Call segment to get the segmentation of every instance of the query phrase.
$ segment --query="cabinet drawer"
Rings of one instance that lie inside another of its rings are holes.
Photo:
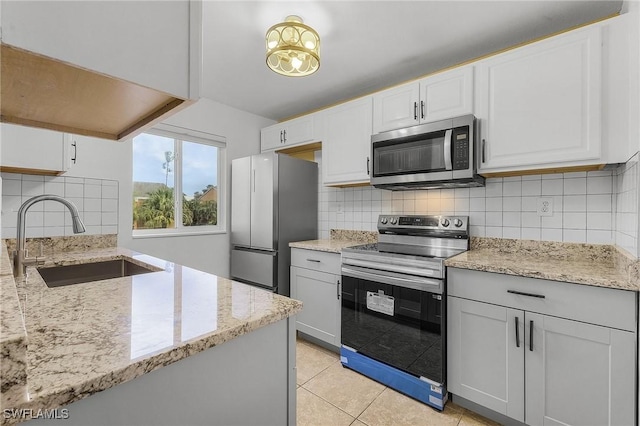
[[[291,265],[321,272],[325,272],[337,275],[341,275],[341,256],[337,253],[326,252],[295,248],[291,248]]]
[[[636,328],[636,293],[631,291],[568,283],[532,278],[454,268],[448,268],[447,275],[448,295],[499,305],[512,308],[590,323],[635,332]],[[530,295],[517,294],[526,293]]]

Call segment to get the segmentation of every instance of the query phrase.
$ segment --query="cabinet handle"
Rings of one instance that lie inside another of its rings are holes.
[[[286,132],[286,128],[283,132],[284,138],[284,143],[286,144],[287,139]]]
[[[482,163],[485,163],[485,139],[482,139],[481,154],[481,158]]]
[[[77,143],[74,139],[74,141],[71,145],[74,149],[74,153],[72,159],[71,157],[71,161],[73,161],[73,164],[76,164],[77,156]]]
[[[337,280],[337,299],[340,300],[340,280]]]
[[[281,129],[280,134],[280,143],[283,143],[283,132]]]
[[[418,118],[418,114],[417,112],[418,106],[417,102],[414,102],[414,120],[417,120]]]
[[[425,118],[425,114],[424,111],[425,105],[424,101],[421,101],[421,118],[423,119]]]
[[[525,296],[538,298],[545,299],[545,295],[536,294],[532,293],[523,292],[512,290],[507,290],[508,293]]]
[[[370,158],[371,157],[367,156],[367,167],[366,165],[367,171],[367,175],[370,175],[370,166],[369,168],[370,162]]]
[[[516,347],[520,348],[520,344],[519,327],[519,319],[516,315],[515,319],[516,341]]]
[[[305,260],[312,262],[320,263],[320,260],[312,259],[308,258]]]
[[[529,335],[530,339],[530,351],[533,351],[533,337],[534,323],[532,319],[530,322],[530,331]]]

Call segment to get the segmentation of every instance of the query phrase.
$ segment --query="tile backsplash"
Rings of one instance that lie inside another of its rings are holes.
[[[614,205],[615,217],[614,240],[615,244],[636,257],[640,259],[640,250],[638,246],[638,240],[639,204],[638,194],[640,186],[640,174],[638,166],[639,154],[637,154],[626,163],[617,168],[615,172],[615,200]]]
[[[636,241],[638,216],[637,202],[632,200],[633,195],[637,198],[637,185],[632,185],[631,169],[635,166],[629,163],[614,170],[535,175],[487,179],[485,187],[473,188],[391,191],[369,187],[337,188],[319,185],[319,238],[329,238],[330,229],[349,229],[375,231],[379,214],[445,214],[468,215],[470,219],[470,232],[472,236],[605,244],[611,244],[624,239],[624,246],[637,257]],[[538,204],[545,200],[551,201],[552,213],[548,216],[538,215]],[[628,210],[635,208],[635,212],[616,213],[617,204]],[[622,231],[616,230],[616,220],[625,222]],[[628,176],[623,191],[620,186],[621,176]],[[317,155],[315,159],[321,163],[321,156]],[[628,172],[621,171],[625,167],[629,167]],[[631,221],[636,227],[634,231]]]
[[[63,176],[43,176],[22,174],[2,173],[2,201],[1,238],[16,238],[17,212],[22,203],[33,196],[45,194],[52,194],[64,197],[75,204],[85,225],[87,235],[118,234],[118,195],[119,189],[117,181]],[[26,224],[26,236],[31,238],[38,237],[65,236],[73,235],[70,213],[62,204],[54,201],[44,201],[33,205],[27,213]]]

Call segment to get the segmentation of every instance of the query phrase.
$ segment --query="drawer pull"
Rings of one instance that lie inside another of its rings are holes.
[[[340,300],[341,285],[340,280],[337,280],[337,299]]]
[[[525,296],[539,298],[544,299],[545,297],[545,295],[536,294],[532,293],[523,292],[512,290],[507,290],[508,293]]]
[[[520,344],[519,327],[519,319],[516,315],[515,319],[516,341],[516,347],[520,348]]]
[[[531,319],[530,324],[530,351],[533,351],[533,335],[534,327],[534,323]]]
[[[312,262],[320,263],[321,262],[320,260],[312,259],[307,258],[306,260]]]

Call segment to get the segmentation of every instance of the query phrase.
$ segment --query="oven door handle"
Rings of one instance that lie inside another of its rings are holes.
[[[395,275],[397,274],[391,275],[385,274],[384,271],[368,272],[360,269],[350,268],[343,266],[341,270],[343,276],[361,279],[407,288],[441,294],[443,289],[442,281],[437,279],[424,278],[420,277],[410,278],[406,278]]]
[[[444,142],[444,154],[445,170],[452,170],[452,129],[448,129],[445,133]]]

